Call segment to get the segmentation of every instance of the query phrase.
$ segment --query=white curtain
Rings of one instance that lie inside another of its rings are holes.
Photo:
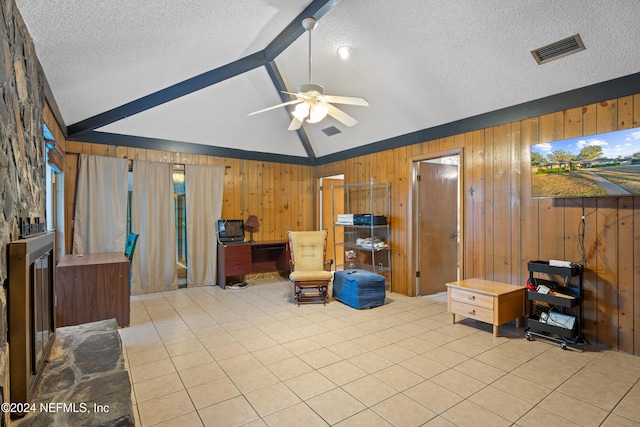
[[[221,215],[223,186],[225,170],[224,166],[203,166],[185,165],[187,254],[187,286],[215,285],[216,281],[217,247],[216,224]]]
[[[108,252],[124,252],[126,237],[128,180],[128,160],[119,158],[96,156],[81,154],[79,160],[74,222],[73,246],[72,250],[73,254]]]
[[[173,194],[172,165],[167,163],[156,163],[140,161],[134,161],[132,187],[132,232],[139,234],[133,260],[132,293],[137,294],[177,289],[175,212]]]

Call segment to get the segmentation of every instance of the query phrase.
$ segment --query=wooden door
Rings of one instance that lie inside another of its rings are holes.
[[[459,251],[458,204],[458,165],[433,163],[424,161],[419,164],[420,179],[417,186],[418,196],[417,247],[418,255],[419,287],[418,291],[420,295],[428,295],[440,292],[446,291],[445,283],[458,280]]]

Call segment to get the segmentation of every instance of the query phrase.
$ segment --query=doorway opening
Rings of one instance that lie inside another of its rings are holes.
[[[334,265],[342,265],[344,257],[343,251],[336,253],[334,244],[336,236],[342,242],[343,227],[333,226],[336,220],[333,216],[333,213],[344,213],[344,190],[340,187],[344,185],[344,174],[339,174],[326,177],[319,178],[318,187],[318,208],[319,230],[328,229],[327,239],[326,258],[334,260]]]
[[[413,162],[412,210],[413,260],[415,275],[415,295],[434,295],[446,292],[446,283],[460,280],[462,273],[462,253],[461,206],[460,151],[444,153],[436,157],[417,160]]]

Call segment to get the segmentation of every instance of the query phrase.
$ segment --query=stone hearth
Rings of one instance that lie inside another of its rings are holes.
[[[134,426],[134,420],[131,397],[131,385],[128,373],[125,369],[120,337],[118,333],[115,319],[106,320],[56,329],[56,338],[52,348],[49,364],[44,370],[42,380],[33,402],[34,408],[23,418],[14,423],[20,427],[29,426]]]

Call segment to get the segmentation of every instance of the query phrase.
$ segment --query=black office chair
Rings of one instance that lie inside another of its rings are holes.
[[[128,236],[126,243],[124,254],[129,259],[130,263],[132,260],[136,245],[139,234],[131,233]]]
[[[130,233],[127,239],[124,254],[129,259],[130,263],[130,293],[132,290],[132,266],[131,264],[135,249],[137,241],[139,235],[134,233]]]

